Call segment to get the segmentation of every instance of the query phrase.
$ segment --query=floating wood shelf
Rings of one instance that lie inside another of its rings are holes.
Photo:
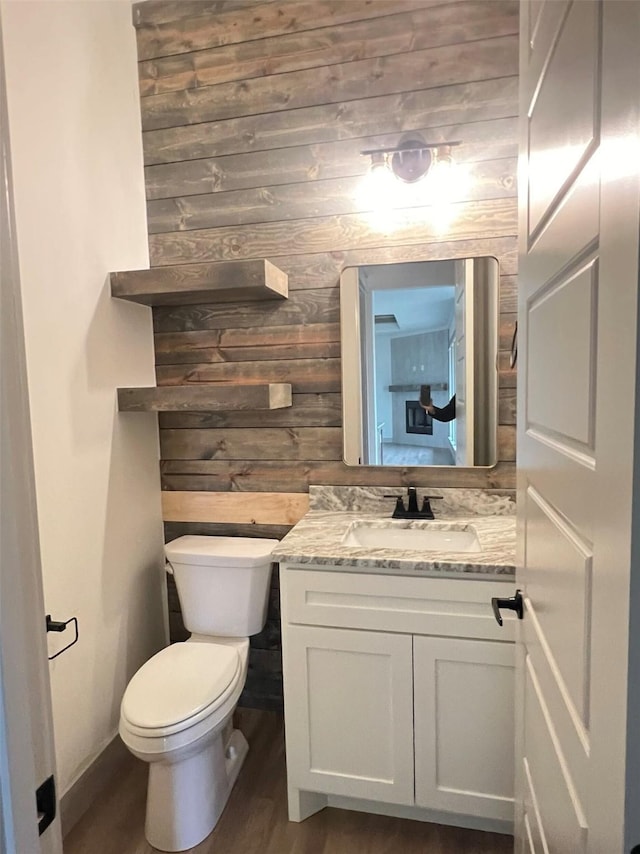
[[[147,387],[118,389],[118,407],[120,411],[199,411],[266,410],[290,407],[292,402],[291,393],[291,383],[269,383],[265,384],[209,385]]]
[[[266,260],[249,260],[243,261],[214,262],[158,267],[145,270],[110,273],[111,296],[152,306],[159,305],[182,305],[212,302],[233,302],[256,301],[278,298],[288,298],[288,275]]]

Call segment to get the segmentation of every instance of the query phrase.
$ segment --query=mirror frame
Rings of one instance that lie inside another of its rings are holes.
[[[436,257],[404,259],[400,257],[379,263],[364,263],[346,266],[341,270],[340,281],[341,378],[342,402],[343,463],[355,471],[364,467],[384,472],[409,468],[427,471],[460,472],[492,471],[501,461],[501,452],[499,430],[500,364],[500,331],[502,262],[498,253],[487,251],[486,255],[475,252],[446,255],[438,252]],[[360,458],[363,423],[362,398],[361,392],[363,373],[361,350],[361,331],[359,297],[359,269],[364,266],[379,266],[444,261],[476,260],[488,258],[495,260],[498,266],[497,275],[494,348],[495,356],[495,376],[493,400],[493,431],[495,439],[495,461],[489,465],[464,466],[448,465],[409,465],[360,464],[347,462],[347,458]],[[354,334],[348,336],[343,333],[345,329],[352,329]]]

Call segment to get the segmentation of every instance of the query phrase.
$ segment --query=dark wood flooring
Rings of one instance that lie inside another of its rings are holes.
[[[287,817],[283,719],[278,713],[242,709],[238,711],[239,723],[250,744],[250,751],[224,812],[215,830],[204,842],[190,850],[193,854],[513,854],[513,837],[328,808],[299,824],[289,822]],[[143,838],[147,766],[132,757],[122,775],[76,825],[64,841],[64,854],[151,854],[156,851]]]

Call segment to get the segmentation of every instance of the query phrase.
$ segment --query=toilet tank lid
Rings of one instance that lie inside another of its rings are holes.
[[[165,544],[165,554],[170,563],[185,563],[216,566],[230,564],[240,567],[253,567],[270,563],[270,555],[279,541],[275,539],[186,535]]]

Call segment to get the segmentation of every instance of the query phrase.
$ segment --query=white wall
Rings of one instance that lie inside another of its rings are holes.
[[[119,704],[128,679],[138,666],[165,642],[162,540],[157,434],[154,415],[116,413],[116,386],[154,384],[150,309],[110,299],[107,272],[148,267],[146,224],[134,30],[129,2],[7,0],[2,7],[16,212],[46,611],[58,619],[79,616],[80,643],[51,664],[51,673],[59,792],[63,794],[117,731]],[[50,650],[58,648],[64,636],[49,637]]]

